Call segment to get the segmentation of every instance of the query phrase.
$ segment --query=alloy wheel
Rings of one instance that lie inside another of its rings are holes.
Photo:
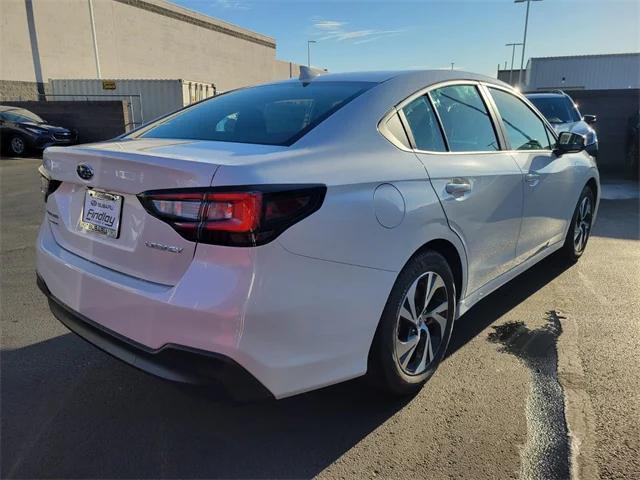
[[[585,196],[582,200],[579,207],[574,227],[574,248],[576,253],[579,253],[583,251],[586,245],[590,233],[592,216],[592,206],[589,196]]]
[[[19,155],[23,153],[25,149],[25,144],[23,139],[19,137],[13,137],[10,142],[11,148],[13,153]]]
[[[437,354],[443,342],[449,313],[449,293],[443,280],[437,273],[431,271],[423,274],[415,280],[405,295],[398,314],[395,336],[395,353],[398,364],[404,373],[411,375],[419,375],[426,371]]]

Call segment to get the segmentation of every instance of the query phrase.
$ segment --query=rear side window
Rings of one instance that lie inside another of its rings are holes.
[[[490,91],[501,117],[511,149],[516,150],[547,150],[551,149],[550,140],[547,135],[547,131],[543,122],[523,101],[511,94],[499,89],[489,88]]]
[[[494,151],[500,149],[494,128],[487,109],[476,87],[472,85],[456,85],[437,89],[431,92],[431,97],[439,115],[447,138],[450,150],[455,152],[474,151]]]
[[[417,149],[437,152],[446,151],[446,147],[435,115],[428,98],[422,96],[412,102],[403,108],[404,113],[412,133],[415,143]]]
[[[154,123],[136,134],[141,137],[202,140],[275,145],[290,145],[329,116],[375,84],[368,82],[288,82],[278,84],[259,86],[230,92],[195,105]]]

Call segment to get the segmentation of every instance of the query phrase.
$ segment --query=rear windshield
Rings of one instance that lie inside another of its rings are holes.
[[[527,97],[545,117],[550,123],[555,124],[576,122],[580,120],[580,116],[572,101],[565,96],[533,97]]]
[[[148,138],[188,139],[274,145],[290,145],[340,108],[375,84],[367,82],[312,82],[305,84],[298,81],[260,86],[233,91],[192,106],[158,121],[143,129],[137,136]]]

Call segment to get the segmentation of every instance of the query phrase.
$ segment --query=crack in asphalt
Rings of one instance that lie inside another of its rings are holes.
[[[557,370],[558,360],[557,341],[562,332],[561,317],[555,309],[546,313],[546,325],[532,330],[522,322],[510,322],[494,327],[494,332],[489,333],[488,340],[501,345],[500,352],[512,354],[529,368],[532,380],[526,406],[526,415],[528,432],[526,441],[520,452],[521,460],[520,479],[570,479],[571,463],[571,451],[567,425],[565,417],[565,409],[563,389],[559,382]]]

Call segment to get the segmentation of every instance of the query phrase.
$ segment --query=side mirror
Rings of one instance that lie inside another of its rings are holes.
[[[584,114],[583,119],[587,124],[592,124],[596,123],[597,119],[596,115],[585,115]]]
[[[579,134],[566,131],[568,132],[561,132],[559,135],[554,152],[559,156],[566,153],[576,153],[581,151],[585,149],[586,143],[585,137]]]

